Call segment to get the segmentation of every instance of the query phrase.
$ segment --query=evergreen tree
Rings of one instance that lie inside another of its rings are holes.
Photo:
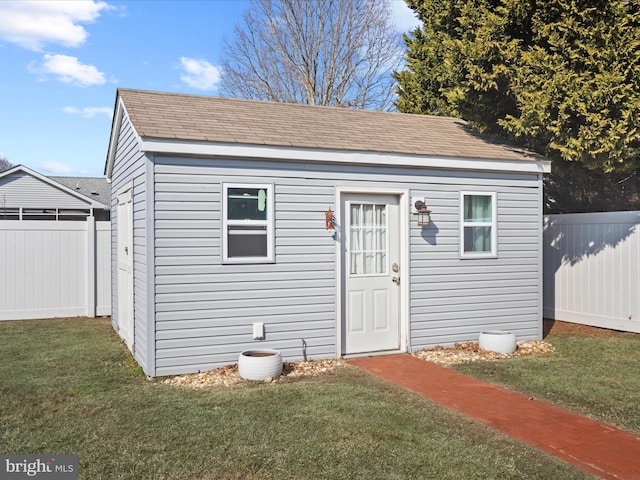
[[[477,130],[507,139],[545,155],[563,166],[556,173],[572,172],[571,181],[584,184],[592,174],[619,173],[614,179],[626,178],[640,168],[640,7],[638,2],[627,0],[467,0],[406,0],[423,22],[422,26],[406,36],[406,69],[395,74],[398,84],[397,109],[404,112],[457,116],[469,121]],[[554,184],[568,185],[560,179]]]

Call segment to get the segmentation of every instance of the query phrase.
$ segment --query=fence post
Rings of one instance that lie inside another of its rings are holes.
[[[86,218],[87,259],[86,257],[87,267],[87,284],[86,307],[86,315],[92,318],[96,316],[96,222],[94,217],[91,216]]]

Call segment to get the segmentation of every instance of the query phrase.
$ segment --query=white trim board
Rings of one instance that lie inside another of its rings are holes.
[[[393,153],[301,148],[262,145],[231,144],[206,142],[189,142],[148,138],[142,137],[140,143],[141,150],[148,153],[205,156],[215,156],[243,158],[257,158],[273,160],[298,161],[341,164],[390,166],[424,168],[487,171],[529,173],[549,173],[551,162],[545,161],[494,160],[490,159],[472,158],[430,157],[425,156]]]

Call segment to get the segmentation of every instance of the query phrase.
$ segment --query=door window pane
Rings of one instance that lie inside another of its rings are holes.
[[[364,275],[387,274],[387,242],[388,234],[386,205],[364,204],[350,204],[349,249],[351,275]]]

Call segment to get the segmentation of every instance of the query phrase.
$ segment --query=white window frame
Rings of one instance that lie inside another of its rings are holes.
[[[274,219],[275,215],[274,204],[274,185],[262,183],[248,183],[223,183],[221,191],[222,197],[222,262],[228,264],[245,264],[268,263],[274,263]],[[266,220],[228,220],[228,190],[234,188],[264,189],[267,193],[267,211]],[[267,255],[263,257],[229,257],[228,252],[228,231],[230,226],[239,226],[248,227],[252,226],[261,227],[266,227],[267,247]]]
[[[459,242],[460,246],[460,258],[464,259],[485,258],[497,258],[497,196],[496,192],[460,191],[460,206],[459,210],[460,220]],[[490,222],[465,222],[464,217],[464,200],[465,196],[487,196],[491,197],[491,204],[492,208],[491,215],[492,217]],[[464,231],[465,227],[491,227],[491,251],[485,252],[471,252],[465,251],[464,240]]]

